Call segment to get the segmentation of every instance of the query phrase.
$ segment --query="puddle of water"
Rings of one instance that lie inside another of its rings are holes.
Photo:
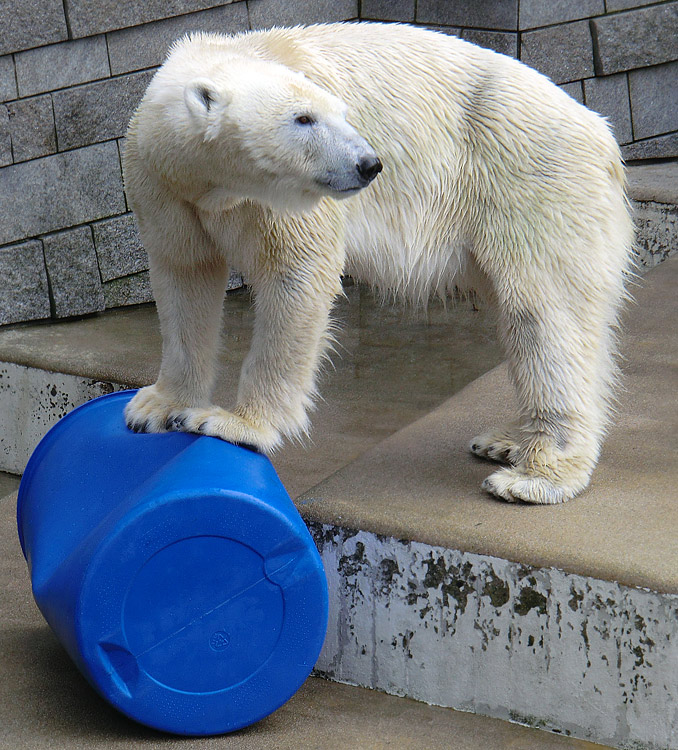
[[[320,381],[321,401],[312,419],[311,441],[302,446],[288,444],[274,459],[274,463],[290,494],[296,497],[382,440],[430,411],[474,379],[498,364],[503,357],[496,339],[494,321],[486,306],[466,300],[447,303],[432,301],[426,311],[416,311],[393,305],[381,305],[368,289],[356,285],[346,289],[347,298],[337,304],[334,317],[339,323],[337,352],[331,356],[332,367],[326,367]]]

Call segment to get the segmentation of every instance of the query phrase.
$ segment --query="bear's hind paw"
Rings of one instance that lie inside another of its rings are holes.
[[[481,486],[491,494],[510,503],[521,502],[533,504],[560,504],[574,497],[581,488],[573,488],[566,486],[558,486],[545,477],[531,476],[511,467],[496,471],[484,480]]]
[[[515,464],[518,460],[518,456],[520,448],[517,440],[514,436],[514,431],[510,428],[500,428],[482,434],[475,437],[471,442],[469,446],[470,451],[475,455],[479,457],[503,463]]]

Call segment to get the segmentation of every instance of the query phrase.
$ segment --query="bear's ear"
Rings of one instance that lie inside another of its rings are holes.
[[[210,140],[216,137],[218,133],[220,121],[218,113],[227,103],[227,98],[220,92],[212,81],[206,78],[199,78],[191,81],[184,87],[184,101],[189,112],[204,129],[205,140]]]

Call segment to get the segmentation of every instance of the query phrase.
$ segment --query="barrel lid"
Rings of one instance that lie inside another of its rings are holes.
[[[327,619],[327,588],[322,564],[311,541],[275,512],[256,502],[202,496],[191,501],[185,497],[164,504],[110,537],[95,558],[83,588],[79,638],[85,659],[84,670],[99,692],[128,716],[155,728],[180,734],[199,735],[224,733],[247,726],[274,711],[294,694],[309,674],[319,654],[324,638]],[[267,527],[270,544],[252,548],[246,531],[248,526]]]

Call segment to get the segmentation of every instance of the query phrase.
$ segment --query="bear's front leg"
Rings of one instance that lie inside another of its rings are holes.
[[[149,254],[151,278],[162,333],[163,351],[159,377],[155,384],[141,389],[125,408],[125,419],[129,428],[138,432],[161,432],[176,430],[218,435],[232,441],[270,450],[279,441],[278,433],[265,423],[261,424],[240,415],[227,412],[211,404],[224,294],[228,273],[227,263],[188,206],[166,194],[145,193],[144,211],[137,211],[142,239]],[[129,181],[134,194],[132,175]]]
[[[242,368],[236,406],[231,412],[215,406],[197,406],[174,410],[168,415],[167,428],[199,433],[254,447],[266,453],[272,453],[286,437],[296,437],[308,431],[308,413],[313,401],[317,371],[327,344],[329,315],[334,298],[341,290],[340,279],[344,258],[339,207],[328,202],[320,209],[302,217],[284,217],[266,224],[261,239],[261,250],[248,273],[253,288],[256,312],[252,344]]]
[[[344,261],[344,254],[340,208],[335,203],[325,202],[313,212],[302,217],[286,217],[270,224],[263,237],[263,247],[251,279],[255,298],[255,317],[254,334],[250,350],[243,364],[234,414],[249,423],[268,428],[275,437],[270,444],[254,443],[269,453],[286,437],[294,438],[307,433],[309,426],[308,412],[316,392],[316,377],[327,346],[329,316],[334,299],[341,291],[340,279]],[[202,427],[207,433],[223,437],[221,415],[217,414]]]
[[[177,429],[177,417],[188,408],[205,407],[209,405],[213,383],[224,293],[228,271],[226,263],[216,253],[191,263],[150,253],[151,280],[155,295],[163,342],[163,353],[159,377],[155,384],[141,389],[126,407],[125,416],[128,427],[136,432],[161,432]],[[151,248],[159,230],[144,240]]]
[[[211,403],[211,393],[215,376],[215,361],[218,344],[224,292],[228,273],[227,265],[217,254],[188,265],[172,263],[164,258],[151,257],[151,274],[163,339],[163,355],[158,381],[153,385],[141,389],[126,407],[125,416],[128,427],[137,432],[182,431],[214,436],[269,452],[280,443],[280,432],[266,420],[258,420],[254,415],[227,411]]]
[[[158,380],[154,385],[141,389],[125,408],[125,419],[129,428],[136,431],[162,432],[173,428],[175,415],[182,409],[209,406],[213,386],[224,293],[228,274],[227,263],[201,225],[194,210],[134,168],[126,171],[127,189],[137,216],[142,241],[149,255],[151,280],[162,334],[162,360]]]

